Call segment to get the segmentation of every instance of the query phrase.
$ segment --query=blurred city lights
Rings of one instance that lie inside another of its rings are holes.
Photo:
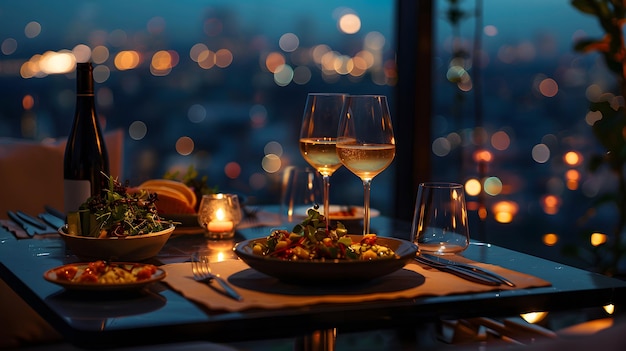
[[[578,189],[579,182],[580,178],[580,172],[576,170],[571,169],[567,171],[566,170],[565,177],[566,181],[566,185],[569,190],[574,190]]]
[[[481,182],[477,179],[470,179],[465,182],[465,191],[468,195],[472,196],[476,196],[480,193],[482,189]]]
[[[241,166],[236,162],[230,162],[225,166],[224,171],[227,177],[231,179],[235,179],[239,177],[241,173]]]
[[[547,246],[554,246],[558,242],[559,238],[557,234],[552,233],[548,233],[544,235],[542,239],[543,243]]]
[[[25,26],[24,33],[26,37],[31,39],[37,37],[41,32],[42,27],[41,26],[38,22],[32,21]]]
[[[473,157],[475,162],[482,162],[487,163],[491,162],[493,157],[491,152],[487,150],[478,150],[474,152],[474,157]]]
[[[506,132],[502,131],[497,131],[499,132],[494,133],[491,138],[491,144],[494,148],[498,150],[503,151],[509,148],[511,141],[509,136]]]
[[[191,154],[194,150],[194,143],[193,141],[190,137],[184,136],[178,139],[175,144],[175,148],[177,152],[181,155],[186,156]]]
[[[605,234],[597,232],[595,232],[591,234],[590,238],[590,242],[592,246],[598,246],[603,244],[607,242],[608,238],[609,237]]]
[[[557,213],[558,213],[561,204],[561,200],[558,196],[554,195],[545,195],[541,200],[541,206],[543,210],[546,214],[553,215]]]
[[[492,211],[494,215],[495,220],[500,223],[511,223],[518,211],[518,206],[515,202],[511,201],[497,201],[492,207]]]
[[[500,194],[502,190],[502,183],[500,179],[496,177],[488,177],[484,182],[484,191],[488,194],[492,196],[496,196]]]
[[[539,85],[539,90],[544,96],[549,97],[554,97],[558,92],[558,85],[555,80],[549,78],[541,81]]]
[[[288,52],[292,52],[296,50],[299,46],[299,40],[298,36],[293,33],[285,33],[280,37],[279,42],[279,46],[283,51]]]
[[[550,151],[547,145],[543,144],[536,144],[532,149],[532,157],[535,162],[540,163],[545,163],[549,160],[550,156]]]
[[[568,151],[563,157],[563,159],[566,164],[570,166],[576,166],[580,165],[583,161],[583,157],[582,156],[579,152],[573,151]]]
[[[361,21],[357,14],[349,13],[342,16],[341,17],[338,22],[338,26],[339,30],[347,34],[355,34],[360,30],[361,26]]]
[[[147,126],[144,122],[140,121],[135,121],[130,124],[128,131],[129,136],[134,140],[140,140],[144,138],[146,136],[147,132]]]
[[[262,160],[261,165],[264,171],[268,173],[275,173],[279,171],[281,167],[282,163],[281,162],[280,157],[274,154],[269,154],[264,156]]]
[[[122,51],[118,53],[115,57],[114,62],[115,67],[120,71],[132,69],[136,68],[140,63],[140,56],[138,52],[133,50],[129,50],[127,51]]]

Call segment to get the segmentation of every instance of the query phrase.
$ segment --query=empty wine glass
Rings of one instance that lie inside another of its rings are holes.
[[[372,179],[390,165],[395,156],[395,141],[391,118],[386,97],[381,95],[352,95],[347,97],[344,110],[341,117],[337,134],[337,153],[342,164],[362,180],[364,188],[364,235],[369,233],[370,221],[370,189]]]
[[[420,252],[426,252],[436,254],[453,254],[465,250],[469,244],[469,233],[467,212],[463,186],[457,183],[436,182],[432,183],[421,183],[418,188],[411,234],[412,240],[418,245]]]
[[[305,160],[321,174],[323,178],[324,187],[323,196],[323,209],[326,220],[326,227],[328,231],[330,222],[329,215],[329,210],[330,176],[338,169],[342,166],[336,151],[337,129],[344,105],[347,94],[323,93],[308,93],[301,126],[299,145],[301,153]]]

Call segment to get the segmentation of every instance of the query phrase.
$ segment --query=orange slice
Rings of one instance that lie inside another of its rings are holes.
[[[158,198],[156,206],[160,214],[191,214],[195,213],[195,209],[189,203],[186,197],[180,192],[170,187],[151,185],[140,185],[138,188],[146,191],[150,193],[156,193]]]
[[[182,182],[174,180],[166,179],[151,179],[144,182],[139,186],[140,188],[145,187],[153,186],[160,187],[166,187],[177,191],[185,197],[190,207],[195,208],[197,203],[197,199],[196,195],[193,190],[186,185]]]

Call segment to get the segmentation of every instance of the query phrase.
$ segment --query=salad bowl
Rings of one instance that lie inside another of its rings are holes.
[[[163,247],[175,229],[174,225],[160,231],[147,234],[122,237],[113,237],[101,238],[72,235],[68,234],[67,225],[57,229],[67,248],[78,257],[88,260],[99,259],[111,261],[142,261],[152,257],[156,256]]]
[[[293,261],[259,255],[254,253],[252,248],[256,242],[265,243],[266,238],[261,238],[246,240],[237,244],[233,249],[237,256],[253,269],[283,281],[301,284],[314,284],[322,282],[345,283],[355,283],[364,282],[390,274],[400,269],[417,254],[418,248],[414,243],[401,239],[386,237],[377,237],[377,243],[390,248],[395,252],[396,257],[370,260],[329,259],[325,260],[299,260]],[[349,235],[353,242],[358,242],[362,239],[363,235]]]

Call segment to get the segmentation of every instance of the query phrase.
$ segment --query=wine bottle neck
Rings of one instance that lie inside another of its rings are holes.
[[[77,69],[76,67],[77,77],[76,81],[77,87],[77,96],[93,96],[94,92],[93,73],[92,65],[89,61],[84,63],[77,63]]]

